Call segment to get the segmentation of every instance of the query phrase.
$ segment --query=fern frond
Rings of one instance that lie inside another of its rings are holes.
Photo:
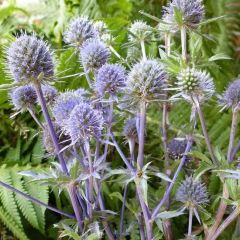
[[[8,229],[13,232],[14,235],[20,240],[27,240],[29,239],[24,232],[21,225],[16,221],[15,220],[12,216],[1,207],[0,208],[0,217],[1,221],[5,224]]]

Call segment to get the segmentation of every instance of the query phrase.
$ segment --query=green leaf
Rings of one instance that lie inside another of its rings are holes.
[[[168,219],[177,217],[182,215],[185,214],[181,208],[180,210],[176,211],[166,211],[162,212],[157,215],[157,218],[164,219]]]
[[[207,61],[212,62],[220,60],[228,60],[233,59],[226,54],[222,53],[221,53],[219,53],[215,55],[208,59],[210,60]]]

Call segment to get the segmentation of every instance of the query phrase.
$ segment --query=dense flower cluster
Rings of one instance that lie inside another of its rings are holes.
[[[18,110],[23,111],[28,109],[28,108],[32,109],[36,103],[37,99],[37,96],[35,91],[33,87],[31,86],[25,85],[27,86],[23,86],[13,89],[11,93],[10,94],[11,101],[17,111]]]
[[[163,21],[171,25],[172,29],[176,30],[180,28],[179,24],[176,19],[177,19],[176,12],[177,10],[182,15],[181,24],[182,24],[190,28],[194,28],[203,20],[204,16],[204,7],[202,1],[203,0],[173,0],[165,7],[163,7],[164,11],[163,12]]]
[[[97,39],[89,39],[83,43],[80,49],[80,57],[82,64],[87,71],[90,71],[95,72],[106,63],[109,57],[110,53],[108,49],[105,45],[104,43]]]
[[[240,103],[240,80],[236,80],[231,83],[230,83],[228,87],[224,93],[220,100],[220,104],[225,106],[228,107],[235,107],[239,105]]]
[[[104,64],[99,70],[96,79],[96,92],[101,96],[102,96],[107,93],[113,96],[115,95],[125,87],[125,78],[126,80],[125,74],[125,70],[121,65],[117,64]]]
[[[136,21],[130,26],[129,30],[130,34],[129,35],[129,41],[133,41],[137,40],[139,41],[144,40],[150,36],[151,32],[151,28],[146,22],[142,21]]]
[[[48,85],[43,85],[42,87],[43,95],[47,103],[51,105],[55,102],[56,96],[57,98],[58,93],[57,89],[52,86]]]
[[[156,60],[152,59],[150,60],[143,60],[140,62],[135,64],[131,70],[127,78],[126,85],[125,96],[125,100],[128,104],[133,105],[140,102],[146,102],[157,101],[161,99],[163,95],[163,91],[166,86],[167,80],[167,74],[164,69],[164,67]]]
[[[103,125],[104,121],[101,113],[100,112],[95,110],[87,103],[82,102],[74,107],[75,108],[71,111],[70,116],[67,122],[66,130],[67,132],[70,136],[73,143],[80,141],[80,142],[88,140],[92,137],[94,137],[98,139],[101,137],[101,133],[103,128]]]
[[[65,127],[70,114],[74,107],[78,104],[85,100],[84,93],[85,93],[81,88],[80,90],[72,91],[68,91],[60,94],[56,99],[54,104],[52,108],[52,112],[56,122],[59,126]]]
[[[189,67],[181,71],[177,77],[178,81],[177,84],[179,85],[180,91],[182,96],[188,100],[190,100],[192,96],[197,96],[199,100],[203,100],[209,98],[214,94],[215,90],[215,88],[213,80],[209,73],[205,72],[207,71],[198,70],[194,68],[189,68]]]
[[[85,41],[90,38],[94,38],[97,37],[97,32],[93,24],[88,18],[84,17],[79,17],[77,18],[76,18],[71,21],[67,30],[64,34],[64,38],[65,42],[74,46],[79,46]]]
[[[7,50],[7,67],[12,78],[17,82],[24,83],[46,81],[52,80],[54,72],[53,57],[50,51],[48,46],[43,40],[39,39],[34,35],[30,35],[23,34],[15,40]]]
[[[170,157],[170,158],[175,159],[179,159],[184,155],[187,144],[187,139],[183,138],[174,138],[167,146],[168,153]]]
[[[207,204],[209,200],[208,197],[207,189],[205,185],[199,181],[195,181],[191,175],[190,177],[188,177],[184,180],[182,182],[177,190],[176,195],[176,200],[183,203],[187,208],[196,208],[199,206]]]
[[[137,128],[136,124],[137,124],[136,118],[131,118],[129,119],[125,122],[123,130],[123,134],[127,140],[134,140],[132,141],[137,142],[138,137]]]

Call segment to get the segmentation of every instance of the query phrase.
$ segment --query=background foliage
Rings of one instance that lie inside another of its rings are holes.
[[[25,1],[18,1],[10,0],[1,2],[0,11],[0,84],[8,83],[9,79],[4,69],[4,49],[11,39],[12,34],[16,35],[23,30],[29,32],[33,31],[49,41],[57,56],[57,73],[60,80],[56,86],[60,89],[73,89],[86,83],[79,77],[73,75],[81,71],[78,59],[72,56],[72,51],[64,46],[62,40],[62,33],[69,19],[76,15],[86,15],[93,19],[103,19],[107,24],[109,28],[113,30],[112,34],[116,37],[116,48],[122,56],[127,56],[122,44],[126,39],[127,27],[133,20],[144,19],[153,26],[157,25],[154,21],[141,15],[138,11],[142,10],[155,16],[161,17],[161,10],[166,0],[50,0],[42,1],[33,0]],[[69,207],[65,203],[67,198],[63,195],[60,200],[54,191],[50,192],[46,186],[41,186],[36,183],[29,183],[28,179],[17,174],[20,171],[33,167],[37,169],[43,169],[49,166],[49,162],[44,157],[44,152],[42,148],[42,141],[34,123],[27,114],[15,117],[14,121],[8,117],[13,113],[6,92],[0,92],[0,179],[45,202],[51,202],[64,209]],[[239,62],[240,58],[240,0],[205,0],[207,17],[226,15],[227,17],[220,21],[209,24],[203,28],[203,32],[208,33],[212,40],[194,35],[191,35],[190,52],[198,50],[199,57],[207,58],[219,53],[227,53],[232,60],[218,60],[217,64],[211,62],[211,73],[214,77],[218,92],[221,93],[230,81],[236,78],[240,72]],[[57,216],[1,188],[0,193],[0,231],[1,239],[51,239],[56,239],[57,230],[52,228],[52,224],[60,220]],[[219,149],[225,151],[230,129],[231,116],[227,111],[220,113],[218,108],[212,108],[217,103],[213,101],[210,106],[204,108],[210,136],[214,146],[218,146]],[[161,140],[156,130],[159,126],[159,113],[152,108],[149,113],[148,122],[147,139],[158,139],[153,141],[147,141],[146,152],[152,161],[161,161]],[[189,114],[189,107],[181,107],[175,106],[171,113],[172,133],[180,134],[184,127],[186,132],[188,119],[184,118]],[[110,188],[116,191],[109,192],[108,187],[104,185],[104,192],[108,194],[107,204],[117,211],[121,203],[121,187],[116,184]],[[218,190],[218,180],[212,179],[209,189],[210,193],[216,194]],[[163,189],[158,189],[158,186],[151,186],[149,191],[156,199]],[[118,156],[113,150],[109,157],[109,161],[113,161],[113,165],[118,165]],[[134,211],[134,201],[129,200],[128,207]],[[134,227],[132,226],[131,235],[137,240]],[[156,48],[151,49],[153,55],[158,54]],[[176,234],[182,231],[176,228]],[[196,47],[196,38],[199,42]],[[131,220],[131,214],[129,210],[129,216]],[[232,235],[235,229],[231,229]],[[71,75],[72,77],[64,78]]]

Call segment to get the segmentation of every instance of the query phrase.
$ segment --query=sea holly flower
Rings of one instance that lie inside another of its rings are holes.
[[[195,208],[197,209],[198,207],[206,205],[209,202],[207,189],[205,185],[199,181],[198,180],[194,180],[192,176],[191,176],[189,177],[188,177],[184,180],[181,183],[176,193],[176,200],[183,203],[185,208]]]
[[[189,68],[184,69],[178,74],[177,79],[178,80],[177,84],[179,88],[180,93],[178,95],[182,96],[185,100],[191,101],[193,97],[197,97],[200,102],[211,97],[215,92],[215,88],[213,80],[209,73],[204,70],[200,70],[193,68]]]
[[[85,101],[85,95],[84,97],[85,91],[81,89],[79,89],[75,91],[69,91],[59,94],[59,95],[56,99],[52,108],[53,117],[58,125],[64,128],[66,125],[68,119],[72,110],[73,110],[75,106],[83,101]]]
[[[95,21],[93,24],[95,29],[97,32],[100,38],[101,38],[102,35],[108,33],[109,30],[108,29],[107,25],[102,21]]]
[[[81,46],[83,42],[90,38],[96,38],[98,35],[93,23],[86,17],[78,17],[74,19],[73,19],[70,23],[67,30],[64,33],[64,40],[65,42],[74,46],[77,47]]]
[[[108,49],[105,44],[98,39],[89,39],[83,43],[80,49],[80,59],[84,68],[89,72],[97,72],[99,68],[101,68],[107,61],[110,55],[110,53]]]
[[[149,26],[146,22],[142,21],[135,21],[134,24],[133,22],[129,28],[130,35],[129,33],[128,37],[130,42],[138,41],[142,41],[148,39],[150,36],[152,31],[151,30],[151,26]]]
[[[136,123],[136,118],[131,118],[129,119],[125,122],[123,130],[123,134],[127,140],[133,140],[135,142],[139,141],[138,140],[137,128]]]
[[[239,107],[240,101],[240,80],[238,79],[230,83],[228,87],[225,91],[223,95],[220,99],[220,105],[222,105],[227,108],[232,107],[232,108]]]
[[[169,24],[172,31],[176,31],[183,26],[187,27],[188,28],[196,28],[198,25],[203,19],[205,14],[204,11],[204,6],[202,2],[202,0],[173,0],[165,7],[163,7],[163,15],[162,19],[165,23]]]
[[[154,59],[148,60],[143,60],[135,64],[129,73],[127,78],[126,85],[124,92],[125,93],[124,100],[126,104],[132,106],[140,103],[141,102],[149,103],[149,102],[161,100],[163,95],[164,95],[163,91],[166,86],[167,82],[167,74],[163,66],[158,61]]]
[[[9,72],[11,76],[16,82],[26,84],[30,83],[48,81],[52,80],[54,73],[53,55],[50,51],[48,46],[43,40],[39,39],[34,35],[23,34],[15,40],[7,50],[7,67]]]
[[[37,95],[34,88],[31,86],[25,85],[27,86],[21,86],[16,88],[11,91],[10,95],[11,101],[14,106],[16,110],[21,111],[26,111],[27,109],[31,109],[33,108],[37,101]]]
[[[118,64],[104,64],[99,70],[96,77],[96,82],[95,84],[96,92],[101,96],[105,95],[103,94],[108,94],[112,96],[116,96],[118,92],[122,91],[122,90],[125,86],[125,79],[126,81],[125,71],[124,67]]]
[[[97,139],[100,139],[102,132],[104,120],[101,113],[98,111],[94,109],[87,103],[82,102],[74,107],[75,108],[71,111],[70,116],[67,122],[66,131],[70,136],[71,138],[72,143],[75,143],[79,141],[84,142],[89,140],[93,137]]]
[[[167,146],[167,150],[170,158],[174,159],[178,159],[182,158],[185,152],[185,151],[187,144],[187,139],[185,138],[174,138]]]

